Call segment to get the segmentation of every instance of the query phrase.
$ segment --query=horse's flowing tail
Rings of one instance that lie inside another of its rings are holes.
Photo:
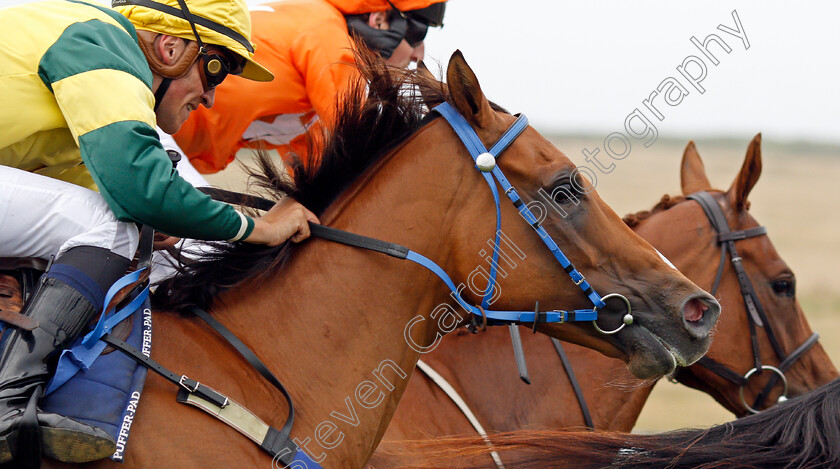
[[[490,435],[493,447],[511,467],[559,468],[564,467],[598,468],[607,467],[638,468],[835,468],[840,467],[840,380],[836,380],[809,394],[757,414],[703,430],[683,430],[653,435],[641,435],[612,432],[525,430]],[[405,442],[401,444],[403,456],[422,456],[436,460],[433,467],[467,463],[467,467],[496,467],[487,455],[491,451],[484,439],[467,437]]]

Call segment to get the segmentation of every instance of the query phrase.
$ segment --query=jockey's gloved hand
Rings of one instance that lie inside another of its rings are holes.
[[[263,216],[254,219],[254,228],[250,235],[242,241],[246,242],[274,246],[279,245],[289,240],[296,243],[310,237],[309,222],[320,223],[316,215],[293,199],[286,197],[277,203]]]
[[[175,246],[181,239],[181,238],[170,236],[163,233],[155,232],[154,236],[153,245],[153,250],[164,250],[171,247]]]

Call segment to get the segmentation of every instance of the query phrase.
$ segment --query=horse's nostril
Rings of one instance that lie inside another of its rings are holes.
[[[687,302],[685,306],[683,311],[683,315],[686,321],[691,322],[697,322],[701,320],[706,312],[710,309],[705,303],[698,299],[694,298]]]

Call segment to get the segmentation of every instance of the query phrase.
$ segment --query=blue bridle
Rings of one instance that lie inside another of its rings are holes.
[[[464,144],[484,177],[493,195],[496,209],[496,232],[491,267],[488,282],[480,307],[468,304],[461,296],[454,283],[442,268],[424,256],[409,250],[405,258],[423,266],[435,273],[448,287],[459,304],[473,315],[486,319],[488,324],[508,324],[517,322],[548,323],[561,323],[569,321],[591,321],[596,329],[603,334],[614,334],[633,322],[629,300],[616,293],[602,297],[598,294],[564,254],[557,244],[542,226],[495,163],[495,159],[524,131],[528,124],[527,116],[520,115],[491,148],[488,152],[477,134],[462,116],[448,102],[437,106],[432,110],[443,116]],[[497,183],[512,202],[524,219],[531,225],[574,283],[580,288],[593,304],[591,309],[539,311],[500,311],[488,309],[496,283],[500,247],[501,221],[500,200]],[[612,297],[621,298],[625,303],[627,310],[622,323],[616,330],[604,331],[597,325],[598,311],[605,306],[604,300]]]

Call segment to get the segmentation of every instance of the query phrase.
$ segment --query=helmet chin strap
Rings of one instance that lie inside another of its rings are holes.
[[[143,40],[147,38],[139,37],[138,43],[145,55],[152,71],[164,78],[155,93],[155,103],[154,110],[157,111],[158,107],[171,84],[172,80],[180,78],[186,74],[191,66],[196,60],[199,54],[206,53],[204,45],[197,30],[191,14],[184,0],[177,0],[186,20],[189,22],[195,38],[195,41],[186,40],[187,45],[179,60],[175,64],[168,65],[161,60],[154,52],[154,38],[151,41]]]
[[[181,56],[180,60],[173,64],[167,64],[160,59],[154,52],[154,38],[148,38],[140,35],[138,43],[146,58],[150,68],[153,72],[162,77],[162,81],[155,93],[155,105],[154,110],[156,111],[166,92],[171,84],[172,80],[183,77],[188,72],[190,67],[195,61],[200,51],[199,45],[194,41],[185,40],[186,46]]]
[[[157,112],[158,108],[164,97],[164,96],[172,82],[172,79],[167,77],[163,77],[162,81],[154,95],[155,99],[154,111]]]

